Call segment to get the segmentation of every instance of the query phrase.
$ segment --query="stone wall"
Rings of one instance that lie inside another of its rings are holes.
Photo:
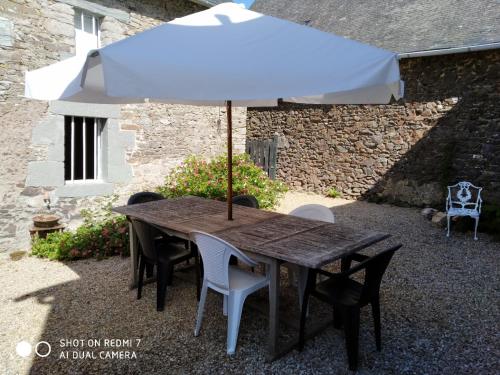
[[[61,163],[59,151],[60,147],[55,140],[60,136],[56,128],[46,125],[60,121],[60,112],[54,112],[49,103],[24,99],[24,72],[42,67],[73,55],[75,51],[74,22],[74,6],[100,14],[103,18],[101,26],[101,44],[105,45],[158,24],[204,9],[188,0],[129,0],[125,1],[107,0],[1,0],[0,5],[0,117],[1,121],[0,142],[0,251],[26,249],[29,245],[28,228],[33,214],[46,211],[44,197],[50,197],[53,212],[61,214],[71,227],[77,223],[79,209],[99,204],[103,199],[93,196],[94,189],[73,191],[73,195],[90,195],[85,198],[63,198],[68,186],[39,186],[40,177],[47,173],[48,169],[40,170],[39,166],[53,166],[52,161]],[[125,106],[118,110],[116,130],[110,138],[117,146],[108,150],[111,156],[119,158],[107,166],[120,175],[112,181],[112,187],[107,186],[101,193],[119,193],[121,203],[132,192],[150,188],[159,184],[170,170],[189,154],[200,153],[209,157],[224,151],[226,142],[225,112],[217,108],[167,105],[142,104]],[[244,150],[246,111],[237,109],[233,115],[235,150]]]
[[[280,136],[277,167],[278,176],[293,188],[324,193],[334,187],[346,197],[374,199],[413,205],[444,205],[444,186],[465,179],[484,187],[484,200],[500,205],[500,94],[500,50],[482,52],[407,59],[400,60],[401,73],[406,85],[404,100],[390,105],[370,106],[322,106],[282,104],[275,109],[259,108],[248,109],[247,136],[252,139],[269,138],[276,134]]]

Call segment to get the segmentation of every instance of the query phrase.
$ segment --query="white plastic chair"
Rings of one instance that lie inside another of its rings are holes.
[[[194,335],[198,336],[200,331],[208,287],[224,295],[223,306],[223,312],[228,318],[227,341],[227,354],[234,354],[236,346],[241,316],[244,303],[247,296],[256,291],[269,285],[269,275],[265,276],[247,271],[234,266],[229,265],[229,260],[232,255],[236,257],[241,261],[251,267],[256,267],[258,264],[232,245],[212,235],[203,232],[193,231],[190,235],[191,240],[197,244],[200,253],[203,261],[204,272],[203,281],[197,315],[196,324]]]
[[[303,205],[298,207],[290,212],[289,215],[295,216],[303,218],[333,223],[335,222],[335,218],[333,213],[328,207],[318,204],[309,204]]]
[[[333,212],[328,207],[317,204],[308,204],[299,207],[291,211],[289,215],[295,216],[303,218],[322,221],[330,223],[335,223],[335,218]],[[284,266],[287,267],[289,276],[289,283],[293,285],[295,276],[296,275],[299,299],[299,307],[302,308],[302,302],[307,280],[308,271],[306,267],[302,267],[291,263],[285,263]]]
[[[477,240],[477,231],[479,219],[481,211],[482,199],[480,195],[482,188],[474,186],[471,182],[463,181],[454,185],[448,186],[448,195],[446,201],[447,225],[447,237],[450,237],[450,221],[451,217],[460,216],[468,216],[475,219],[475,225],[474,240]]]

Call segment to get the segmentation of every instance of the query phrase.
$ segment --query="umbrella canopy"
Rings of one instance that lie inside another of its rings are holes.
[[[143,102],[145,98],[157,102],[203,105],[221,105],[231,99],[233,106],[275,106],[278,98],[293,102],[324,104],[387,104],[393,95],[398,100],[401,90],[398,61],[394,53],[287,21],[253,12],[233,3],[225,3],[204,11],[180,18],[90,52],[88,56],[72,58],[26,74],[25,95],[30,98],[45,100],[63,100],[80,102],[117,104]]]
[[[180,18],[90,52],[87,56],[77,56],[41,69],[26,73],[25,96],[33,99],[113,104],[140,103],[146,100],[165,103],[200,105],[228,105],[228,219],[232,218],[232,164],[231,106],[276,106],[278,98],[291,102],[318,104],[386,104],[393,98],[400,99],[403,87],[400,78],[398,60],[394,53],[287,21],[253,12],[233,3],[224,3],[204,11]]]

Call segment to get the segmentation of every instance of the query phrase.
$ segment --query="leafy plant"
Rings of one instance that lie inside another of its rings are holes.
[[[327,193],[327,196],[333,198],[338,198],[342,196],[342,195],[339,191],[334,188],[330,188]]]
[[[165,179],[165,184],[157,188],[158,192],[167,198],[188,195],[193,195],[213,199],[224,200],[227,196],[227,155],[221,155],[209,161],[197,156],[190,156],[178,167],[173,170]],[[248,154],[233,155],[233,195],[247,194],[255,196],[261,208],[271,208],[275,206],[281,196],[287,189],[283,183],[269,178],[264,171],[252,162]]]
[[[84,223],[73,232],[69,231],[51,233],[45,238],[35,238],[32,243],[32,255],[55,260],[70,260],[95,257],[99,259],[114,255],[120,255],[125,256],[129,254],[128,223],[125,217],[115,215],[111,212],[111,208],[116,199],[116,198],[106,203],[101,209],[89,210],[82,210],[81,214],[84,219]]]

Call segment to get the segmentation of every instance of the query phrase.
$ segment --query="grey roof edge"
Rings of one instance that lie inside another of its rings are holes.
[[[401,54],[417,51],[444,49],[456,47],[465,47],[482,44],[494,43],[500,41],[500,0],[386,0],[382,1],[364,0],[255,0],[250,9],[264,14],[277,17],[308,26],[346,38],[358,41]]]
[[[500,40],[495,42],[478,44],[474,45],[469,45],[457,47],[451,47],[431,49],[397,53],[397,58],[402,59],[422,57],[443,55],[472,52],[497,49],[500,49]],[[189,0],[192,2],[209,8],[229,0]],[[251,10],[255,10],[251,8]]]
[[[425,50],[400,53],[397,54],[398,59],[402,59],[411,58],[431,56],[446,55],[451,54],[472,52],[481,51],[487,50],[500,49],[500,41],[496,42],[481,44],[459,47],[455,47]]]

